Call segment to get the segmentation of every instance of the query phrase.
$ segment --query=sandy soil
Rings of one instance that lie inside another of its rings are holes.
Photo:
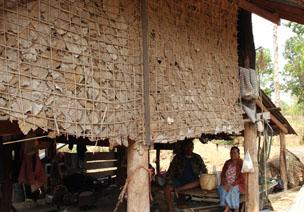
[[[292,189],[291,189],[287,191],[274,194],[270,194],[269,197],[275,212],[287,212],[291,206],[300,188],[300,187]]]

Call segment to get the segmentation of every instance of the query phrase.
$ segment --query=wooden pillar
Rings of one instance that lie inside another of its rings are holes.
[[[127,209],[128,212],[149,212],[150,210],[149,185],[150,186],[149,176],[147,171],[148,167],[148,157],[149,147],[142,144],[138,144],[134,142],[129,142],[128,151],[127,171],[129,180],[128,189],[127,202],[128,200]]]
[[[158,147],[156,150],[156,173],[159,174],[160,172],[160,150]]]
[[[0,191],[0,211],[2,212],[11,211],[12,203],[12,184],[13,186],[12,178],[11,173],[12,175],[12,152],[10,147],[8,146],[3,146],[2,144],[2,140],[0,140],[0,173],[0,186],[1,184]]]
[[[259,171],[257,157],[257,131],[253,123],[249,122],[245,122],[244,139],[244,148],[245,154],[248,149],[254,166],[254,171],[255,172],[246,174],[247,175],[246,196],[246,211],[249,212],[258,212],[259,210],[259,185],[258,181]]]
[[[288,182],[287,173],[286,156],[286,145],[285,134],[282,132],[280,132],[280,172],[281,178],[283,182],[284,186],[284,190],[287,190]]]
[[[127,177],[127,151],[126,147],[122,146],[118,146],[120,147],[117,147],[117,177],[116,181],[117,185],[122,186],[123,186]]]

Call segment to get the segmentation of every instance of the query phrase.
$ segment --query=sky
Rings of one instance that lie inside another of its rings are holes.
[[[253,15],[253,32],[254,36],[255,46],[256,49],[260,47],[267,48],[270,50],[272,58],[273,58],[273,27],[273,23],[256,15]],[[283,71],[286,61],[283,56],[284,49],[285,47],[285,43],[287,39],[294,35],[294,34],[289,28],[284,25],[284,24],[288,22],[282,19],[281,24],[278,28],[278,33],[279,61],[279,65],[280,71]],[[286,102],[290,102],[291,97],[290,94],[282,93],[281,94],[281,99]]]
[[[253,31],[255,44],[255,48],[257,48],[261,47],[270,49],[273,57],[273,23],[256,15],[253,15]],[[285,47],[285,41],[289,38],[294,35],[293,32],[287,27],[283,25],[288,22],[282,19],[281,24],[278,28],[278,32],[279,54],[279,65],[281,70],[283,69],[286,62],[285,61],[283,56],[283,52]]]

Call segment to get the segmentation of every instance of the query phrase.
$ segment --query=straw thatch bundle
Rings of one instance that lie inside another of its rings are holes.
[[[291,188],[299,186],[304,184],[304,153],[302,152],[293,150],[293,151],[286,150],[287,173],[288,181],[288,187]],[[280,176],[280,162],[279,155],[275,155],[268,163],[269,169],[270,169],[270,173],[272,177]]]
[[[40,128],[78,136],[85,136],[93,140],[109,138],[112,145],[127,144],[127,137],[142,142],[144,129],[143,112],[143,92],[140,1],[124,0],[51,0],[30,1],[22,0],[8,5],[0,1],[0,97],[0,112],[8,116],[10,120],[17,120],[22,131],[26,134],[32,129]],[[235,1],[224,0],[217,4],[210,0],[200,1],[183,1],[162,0],[148,2],[149,30],[150,96],[152,139],[158,142],[198,136],[202,133],[239,132],[242,128],[241,110],[238,104],[239,90],[237,60],[237,44],[236,31],[237,5]]]

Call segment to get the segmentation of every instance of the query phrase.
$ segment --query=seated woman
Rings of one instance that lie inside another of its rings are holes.
[[[240,203],[240,192],[243,193],[244,191],[244,177],[241,171],[243,163],[242,159],[240,159],[240,152],[239,148],[234,146],[235,147],[232,147],[230,151],[230,155],[231,159],[227,160],[225,163],[221,173],[221,185],[219,186],[220,200],[220,205],[224,207],[226,207],[225,208],[224,212],[227,212],[231,210],[229,209],[234,209],[234,211],[238,211]]]
[[[199,187],[199,175],[202,173],[207,173],[206,167],[200,155],[193,153],[194,146],[192,140],[188,139],[182,142],[182,153],[176,154],[171,163],[167,173],[167,184],[165,188],[165,196],[168,206],[169,212],[174,211],[173,202],[171,193],[172,191],[179,192],[190,189],[194,188]]]

